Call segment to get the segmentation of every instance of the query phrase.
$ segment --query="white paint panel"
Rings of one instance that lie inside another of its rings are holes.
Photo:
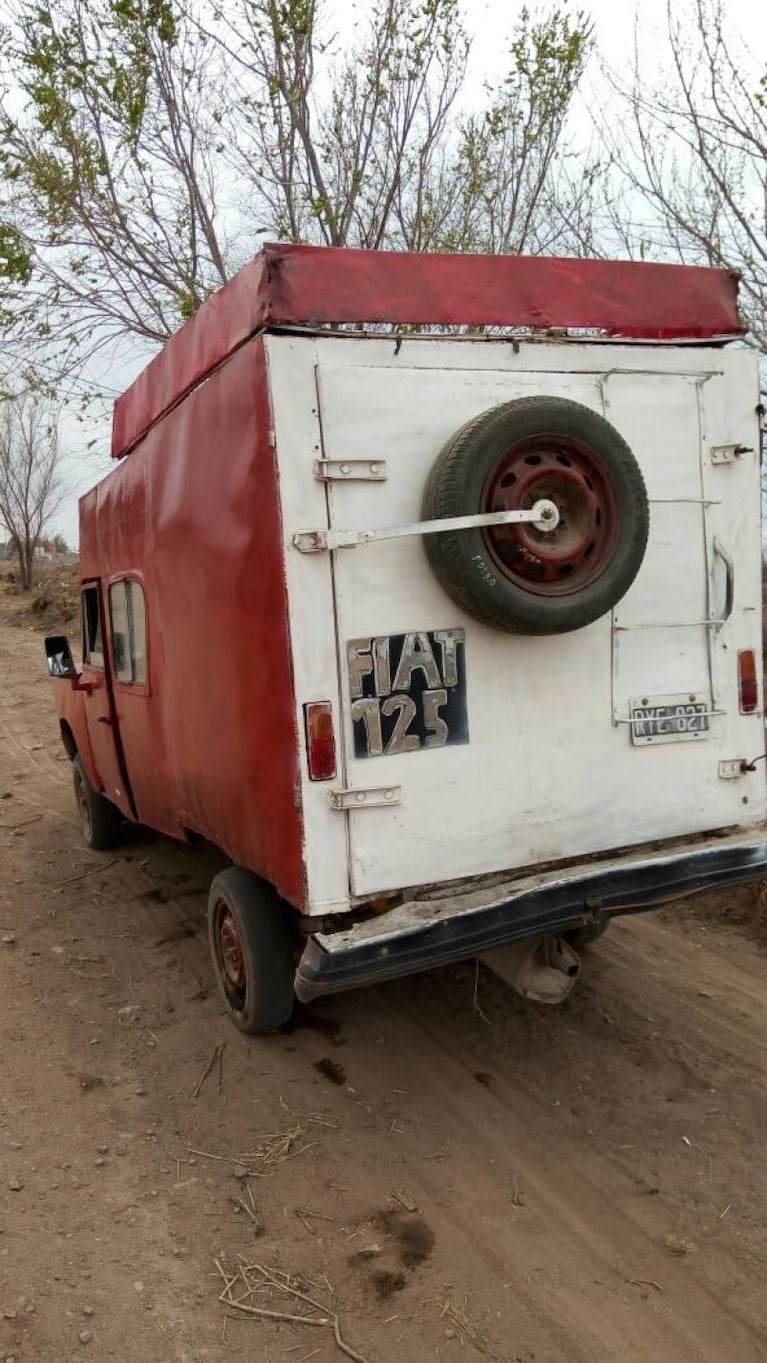
[[[605,382],[605,415],[617,426],[640,462],[650,501],[650,529],[646,555],[635,582],[613,611],[614,643],[614,712],[619,719],[628,717],[630,699],[684,693],[711,699],[710,642],[707,625],[709,601],[705,522],[700,454],[699,387],[711,379],[668,375],[624,374],[617,372]]]
[[[306,558],[292,548],[292,535],[298,527],[328,527],[325,486],[312,477],[312,460],[320,456],[321,444],[314,372],[314,342],[309,338],[267,338],[267,356],[279,471],[297,732],[304,736],[304,704],[311,701],[331,701],[338,731],[340,710],[331,557]],[[308,781],[305,747],[302,741],[302,785],[296,796],[303,802],[304,848],[310,911],[319,913],[346,908],[349,896],[347,831],[344,818],[331,810],[328,797],[329,783]],[[343,781],[343,750],[338,753]]]
[[[442,369],[370,368],[353,370],[321,366],[318,377],[325,444],[325,458],[385,458],[389,465],[385,508],[392,524],[397,524],[396,507],[412,520],[414,486],[418,509],[426,473],[437,453],[461,424],[499,403],[542,392],[540,374],[487,372],[451,374]],[[603,412],[598,376],[584,374],[560,374],[549,377],[546,390]],[[343,500],[343,514],[373,517],[359,526],[377,525],[376,513],[382,502],[370,494],[370,484],[333,485]],[[403,469],[408,465],[410,476],[403,480]]]
[[[702,459],[704,495],[710,502],[706,512],[707,536],[711,544],[717,538],[734,563],[733,608],[729,621],[717,633],[713,659],[715,698],[727,711],[727,718],[721,722],[730,749],[736,754],[745,748],[750,758],[765,751],[762,684],[762,633],[760,439],[755,411],[760,400],[757,368],[753,356],[738,349],[725,352],[726,373],[723,379],[706,384],[702,390]],[[759,712],[752,716],[739,716],[735,688],[738,650],[749,648],[756,652],[760,692]],[[724,598],[724,574],[722,560],[715,557],[709,566],[715,615],[720,614]],[[732,463],[712,464],[711,446],[739,444],[750,450]],[[748,791],[750,813],[760,809],[764,818],[764,804]]]
[[[704,492],[722,503],[703,512],[698,391],[706,392],[706,422],[721,435],[735,424],[755,443],[754,358],[743,352],[523,345],[518,354],[506,343],[405,342],[397,355],[392,341],[351,339],[317,341],[324,457],[387,459],[387,482],[330,485],[330,521],[335,529],[362,529],[417,520],[427,473],[445,440],[470,417],[503,401],[535,392],[566,396],[601,411],[604,392],[608,416],[637,451],[653,502],[651,543],[640,577],[616,612],[619,624],[659,625],[692,619],[708,605],[707,572],[712,535],[726,535],[736,560],[736,609],[710,649],[704,627],[613,631],[610,617],[574,634],[536,640],[493,631],[464,616],[435,582],[418,537],[339,551],[333,556],[340,649],[349,639],[462,626],[466,633],[470,744],[367,759],[354,758],[345,660],[340,671],[347,785],[401,787],[401,804],[332,816],[350,823],[352,889],[358,895],[500,870],[764,818],[764,773],[727,783],[718,777],[718,761],[763,750],[763,718],[738,716],[733,650],[758,636],[760,617],[754,585],[759,562],[758,481],[755,465],[706,469],[703,442]],[[724,717],[701,742],[635,747],[612,713],[639,692],[670,693],[707,683],[710,655]],[[306,558],[299,569],[288,549],[291,601],[313,641],[327,626],[309,586],[329,555]],[[299,472],[292,468],[284,495],[286,532],[324,526],[298,492]],[[289,386],[294,404],[305,402],[305,358]],[[311,440],[307,439],[303,478],[310,481]],[[740,397],[716,398],[734,385]],[[323,668],[330,652],[322,641]]]

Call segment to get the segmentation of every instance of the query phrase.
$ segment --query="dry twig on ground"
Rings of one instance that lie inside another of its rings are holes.
[[[120,858],[114,858],[108,861],[88,868],[59,882],[58,881],[58,889],[95,874],[103,872],[118,864]]]
[[[225,1042],[217,1045],[214,1050],[203,1072],[194,1087],[190,1096],[195,1099],[199,1096],[206,1079],[218,1061],[219,1071],[218,1092],[221,1092],[221,1070],[223,1053]]]
[[[218,1298],[225,1306],[235,1311],[267,1321],[284,1322],[318,1328],[325,1328],[332,1332],[337,1346],[354,1363],[370,1363],[367,1359],[349,1345],[342,1334],[338,1317],[332,1306],[317,1299],[304,1290],[304,1280],[288,1273],[259,1264],[246,1264],[241,1258],[237,1270],[228,1274],[218,1259],[214,1263],[224,1282],[224,1287]],[[292,1309],[279,1308],[280,1298],[286,1298]]]

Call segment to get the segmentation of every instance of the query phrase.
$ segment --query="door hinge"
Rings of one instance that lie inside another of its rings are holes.
[[[346,460],[316,459],[312,465],[315,478],[322,481],[336,480],[343,481],[385,481],[387,477],[387,464],[385,460],[352,459]]]
[[[723,760],[718,763],[718,774],[720,779],[725,780],[731,780],[736,779],[743,775],[747,767],[747,760],[743,758]]]
[[[355,789],[338,789],[329,791],[329,797],[332,808],[341,811],[360,808],[387,806],[399,804],[401,799],[401,786],[389,786],[388,787]]]
[[[715,465],[732,463],[736,461],[742,456],[749,453],[753,453],[753,447],[747,447],[743,445],[735,443],[716,445],[710,447],[711,463]]]

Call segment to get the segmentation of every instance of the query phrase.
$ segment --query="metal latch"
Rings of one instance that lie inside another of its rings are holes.
[[[711,463],[717,465],[731,463],[738,460],[741,456],[749,453],[753,453],[753,447],[747,447],[743,445],[735,443],[710,446]]]
[[[720,761],[718,765],[718,774],[720,779],[725,780],[731,780],[736,779],[742,776],[747,767],[747,759],[739,758]]]
[[[315,478],[322,481],[338,480],[343,481],[384,481],[387,477],[387,465],[385,460],[374,460],[356,459],[344,460],[318,459],[313,462],[313,470]]]
[[[365,807],[388,806],[399,804],[401,799],[401,786],[389,786],[388,787],[355,789],[346,789],[330,790],[329,795],[332,808],[340,811]]]
[[[553,531],[559,523],[560,515],[555,503],[547,499],[540,499],[528,510],[494,512],[424,521],[411,524],[367,530],[319,530],[298,532],[293,537],[293,544],[301,553],[314,553],[326,550],[357,547],[371,542],[481,527],[515,524],[531,524],[541,531]]]

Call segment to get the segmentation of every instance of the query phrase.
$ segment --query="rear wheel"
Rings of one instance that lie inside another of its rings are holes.
[[[290,1019],[294,1006],[294,967],[288,911],[272,889],[253,874],[241,868],[229,868],[216,876],[211,885],[208,904],[209,941],[214,968],[221,993],[237,1028],[246,1034],[264,1034],[276,1031]]]
[[[94,850],[106,850],[115,846],[119,839],[121,816],[116,807],[91,785],[80,758],[76,756],[73,761],[73,784],[84,840],[87,846]]]

